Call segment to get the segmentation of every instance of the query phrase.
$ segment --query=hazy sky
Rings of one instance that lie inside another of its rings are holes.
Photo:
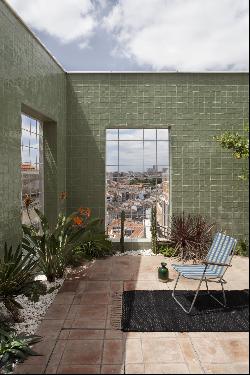
[[[248,0],[7,0],[10,4],[31,28],[66,70],[167,70],[190,71],[223,70],[248,70],[249,59],[248,40],[249,17],[248,12]]]

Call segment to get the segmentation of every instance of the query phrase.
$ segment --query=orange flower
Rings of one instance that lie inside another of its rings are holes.
[[[82,225],[83,223],[83,219],[82,221],[81,217],[77,216],[76,215],[73,219],[74,224],[78,226]]]
[[[89,218],[91,215],[91,209],[90,208],[86,208],[86,212],[85,210],[87,218]]]
[[[80,215],[86,215],[87,218],[89,218],[91,214],[91,210],[90,208],[86,208],[80,207],[78,210],[78,211]]]
[[[32,202],[31,196],[29,194],[25,194],[24,203],[26,208],[28,208]]]
[[[78,211],[80,215],[83,215],[85,211],[86,210],[82,207],[80,207]]]
[[[61,192],[60,194],[60,198],[61,200],[65,200],[67,197],[67,192]]]

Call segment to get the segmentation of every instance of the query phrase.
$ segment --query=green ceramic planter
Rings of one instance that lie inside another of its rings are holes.
[[[158,268],[158,277],[159,281],[163,282],[167,282],[169,278],[169,272],[167,267],[167,263],[163,262],[161,263],[161,267]]]

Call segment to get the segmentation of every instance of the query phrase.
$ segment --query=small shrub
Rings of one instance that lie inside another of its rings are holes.
[[[175,244],[176,255],[183,260],[191,260],[196,261],[205,258],[212,241],[212,230],[215,224],[210,224],[200,215],[186,215],[182,213],[173,216],[171,220],[170,241]]]
[[[174,257],[176,254],[176,250],[175,248],[170,246],[165,246],[163,245],[159,247],[158,252],[159,253],[165,256],[166,257]]]
[[[237,245],[235,252],[235,254],[241,256],[246,256],[244,257],[248,256],[248,247],[246,242],[242,240],[240,240]]]
[[[100,258],[104,256],[109,255],[112,253],[112,244],[111,242],[105,234],[89,234],[89,238],[85,243],[81,245],[81,249],[83,254],[85,258],[89,260],[95,258]]]
[[[4,330],[0,330],[0,368],[3,373],[10,372],[12,371],[12,367],[13,363],[18,362],[16,361],[22,362],[30,355],[34,356],[39,355],[31,349],[30,346],[40,341],[42,337],[33,335],[34,336],[18,335],[14,334],[16,333],[6,331]]]
[[[34,302],[38,302],[41,295],[44,295],[48,293],[46,285],[41,282],[42,281],[37,280],[35,281],[33,281],[25,286],[25,287],[22,294],[24,295],[30,300]]]

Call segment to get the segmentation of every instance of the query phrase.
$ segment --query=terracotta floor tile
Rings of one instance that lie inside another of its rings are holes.
[[[200,337],[198,338],[192,338],[192,342],[195,350],[201,362],[212,363],[224,363],[231,362],[231,360],[230,356],[228,356],[224,350],[222,345],[214,338],[204,337]]]
[[[105,332],[105,337],[106,341],[108,339],[123,339],[124,335],[124,333],[122,331],[118,330],[110,329],[106,329]]]
[[[50,319],[57,320],[59,319],[62,320],[66,319],[68,313],[70,308],[70,305],[66,305],[52,304],[48,309],[45,316],[45,319],[50,320]]]
[[[68,313],[67,318],[68,319],[75,319],[84,318],[92,320],[102,320],[106,319],[107,315],[107,305],[72,305]]]
[[[125,373],[128,374],[142,374],[146,373],[144,371],[144,364],[126,364],[125,367]]]
[[[100,364],[101,362],[103,342],[102,340],[67,340],[67,344],[65,349],[61,360],[61,364],[81,365],[85,365]]]
[[[76,291],[78,287],[79,281],[77,280],[71,281],[66,280],[63,284],[59,291],[59,293],[70,292],[76,292]]]
[[[59,365],[49,365],[46,367],[45,374],[57,374],[58,366]]]
[[[153,363],[155,364],[145,364],[145,374],[188,374],[190,373],[188,368],[186,364],[185,363],[181,363],[159,364]]]
[[[76,289],[76,293],[81,293],[85,291],[86,290],[87,282],[89,281],[85,280],[80,280],[78,286],[77,291]]]
[[[249,374],[249,367],[248,363],[240,364],[231,364],[233,363],[227,364],[217,364],[207,363],[203,363],[203,366],[206,374]]]
[[[101,368],[101,374],[124,374],[124,366],[122,365],[103,365]]]
[[[83,330],[85,329],[75,329],[69,331],[69,337],[67,337],[71,340],[88,340],[92,339],[95,340],[100,339],[101,341],[104,337],[104,333],[105,331],[100,329],[96,330],[92,329]]]
[[[184,362],[184,358],[179,345],[176,339],[168,338],[142,338],[142,347],[144,362],[147,363],[155,363],[180,362]]]
[[[62,293],[58,293],[53,302],[53,305],[57,304],[58,305],[67,305],[67,304],[71,305],[73,301],[75,294],[76,293],[64,292],[66,293],[60,292]]]
[[[94,329],[104,329],[106,325],[106,320],[95,320],[87,318],[78,318],[80,319],[75,319],[72,324],[71,328],[77,328]]]
[[[227,338],[226,340],[222,339],[218,339],[218,343],[222,346],[224,351],[233,363],[234,362],[244,362],[248,360],[249,356],[249,343],[247,339],[231,339]]]
[[[32,365],[36,366],[41,365],[46,365],[54,348],[56,344],[56,340],[55,339],[51,339],[49,340],[42,340],[42,341],[38,343],[33,345],[32,349],[38,354],[40,355],[36,356],[30,356],[26,359],[25,364],[26,365]]]
[[[121,340],[105,340],[104,343],[103,356],[102,363],[105,364],[121,364],[123,360],[123,341]]]
[[[174,332],[141,332],[140,334],[141,338],[172,338],[177,337],[177,334]]]
[[[59,365],[57,373],[60,374],[100,374],[100,366],[96,365]]]
[[[155,272],[156,273],[150,272],[138,272],[138,274],[136,276],[136,280],[143,281],[156,281],[158,277],[157,278],[157,273]]]
[[[95,281],[101,280],[106,281],[111,280],[110,272],[97,272],[93,271],[89,273],[89,280],[97,280]]]
[[[106,293],[110,291],[110,282],[108,281],[88,281],[86,287],[85,291],[89,293],[106,292]]]
[[[123,290],[123,281],[110,281],[110,288],[111,292],[122,292]]]
[[[126,364],[133,363],[143,363],[143,357],[142,350],[141,339],[127,339],[125,345],[125,362]]]
[[[38,365],[31,365],[21,364],[16,367],[14,374],[40,374],[44,373],[45,369],[45,364],[44,366]]]
[[[91,293],[86,292],[82,294],[81,299],[79,304],[89,305],[96,304],[94,305],[105,304],[109,304],[110,302],[110,294],[105,292]]]
[[[48,365],[52,366],[55,365],[59,365],[60,362],[65,349],[67,344],[67,340],[58,340],[55,346],[49,361]]]
[[[56,339],[58,336],[64,323],[64,321],[62,320],[56,320],[50,319],[52,320],[43,320],[40,325],[36,333],[36,334],[41,336],[45,339]]]

